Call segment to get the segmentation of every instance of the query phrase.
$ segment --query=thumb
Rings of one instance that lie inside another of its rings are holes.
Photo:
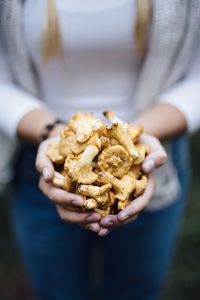
[[[167,160],[167,156],[165,152],[163,151],[156,151],[148,155],[142,164],[142,171],[146,172],[144,173],[149,173],[153,171],[154,169],[159,167],[165,164],[166,160]]]
[[[46,141],[41,143],[38,149],[38,151],[36,159],[36,164],[35,162],[36,168],[40,174],[42,174],[46,182],[51,182],[53,178],[54,174],[54,168],[53,164],[49,158],[46,155],[47,150],[48,146],[48,141]]]

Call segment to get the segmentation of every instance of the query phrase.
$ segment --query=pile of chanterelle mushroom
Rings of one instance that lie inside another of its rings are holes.
[[[149,148],[143,144],[137,144],[138,139],[142,132],[142,126],[135,128],[128,123],[117,118],[113,112],[104,112],[105,117],[113,124],[109,127],[99,119],[95,118],[93,114],[89,114],[78,111],[63,129],[60,135],[60,141],[51,143],[48,148],[47,155],[55,165],[56,170],[53,180],[53,184],[66,190],[66,191],[78,194],[82,196],[84,200],[84,206],[81,208],[69,206],[67,208],[71,210],[77,210],[81,211],[92,210],[99,212],[103,216],[110,214],[114,214],[123,209],[133,200],[144,192],[147,182],[147,176],[141,172],[141,164],[149,152]]]

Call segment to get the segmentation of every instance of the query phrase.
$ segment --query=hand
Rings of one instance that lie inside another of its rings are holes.
[[[139,139],[139,144],[146,144],[150,149],[150,154],[146,156],[146,157],[142,165],[142,168],[143,172],[148,174],[165,163],[167,159],[167,154],[165,150],[160,142],[157,138],[150,135],[144,134],[142,134]]]
[[[156,184],[155,179],[153,172],[154,169],[162,165],[166,162],[167,155],[163,147],[157,138],[143,133],[139,139],[139,144],[146,144],[150,149],[150,153],[145,159],[142,165],[142,169],[145,173],[149,174],[147,186],[144,193],[133,201],[133,202],[122,211],[116,215],[111,215],[105,216],[100,222],[100,224],[103,228],[97,233],[101,236],[106,236],[113,228],[124,225],[133,221],[137,219],[139,213],[147,207],[153,195],[155,188]]]
[[[67,210],[64,206],[67,205],[78,207],[83,206],[83,199],[78,195],[67,192],[66,191],[56,187],[52,184],[52,180],[54,175],[54,169],[53,164],[46,154],[50,142],[59,140],[59,137],[53,137],[55,138],[48,139],[41,143],[38,149],[36,160],[36,168],[41,175],[39,183],[39,188],[56,206],[57,211],[60,217],[64,221],[74,223],[80,225],[80,226],[95,232],[99,232],[101,228],[98,222],[101,218],[99,213],[94,212],[76,212]]]
[[[155,177],[153,173],[150,173],[148,177],[148,182],[145,190],[143,194],[132,201],[132,203],[126,207],[123,211],[120,212],[116,215],[111,215],[105,216],[100,222],[100,224],[103,228],[97,233],[101,236],[107,235],[111,230],[115,228],[129,223],[137,219],[138,216],[140,212],[144,210],[148,205],[153,195],[156,185]]]

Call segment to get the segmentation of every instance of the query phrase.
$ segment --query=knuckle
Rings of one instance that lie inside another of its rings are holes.
[[[53,189],[53,191],[52,189],[48,196],[51,201],[53,201],[58,200],[58,196],[57,195],[56,190]]]
[[[143,205],[142,210],[143,210],[148,207],[148,205],[150,201],[150,199],[148,199]]]
[[[161,144],[160,143],[159,140],[154,136],[151,136],[152,142],[157,143]]]
[[[40,167],[40,163],[39,163],[38,159],[36,159],[35,166],[38,171],[39,171]]]
[[[87,223],[84,217],[83,219],[81,218],[79,219],[77,219],[76,223],[82,226],[87,227]],[[89,226],[89,225],[88,224],[88,226]]]
[[[66,216],[67,215],[61,212],[59,212],[59,215],[62,221],[67,222],[68,221]]]
[[[42,182],[41,177],[38,183],[38,186],[41,191],[42,189]]]
[[[165,162],[166,162],[168,157],[166,153],[164,153],[161,157],[160,162],[161,160],[161,164],[165,164]]]

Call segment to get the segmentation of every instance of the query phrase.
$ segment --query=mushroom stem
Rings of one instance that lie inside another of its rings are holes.
[[[68,170],[68,174],[72,179],[73,181],[77,181],[78,183],[89,184],[93,183],[97,178],[99,176],[93,172],[92,169],[92,162],[94,158],[98,153],[98,149],[95,145],[90,145],[84,150],[85,151],[78,156],[71,155],[68,156],[65,162],[64,169]]]
[[[99,173],[99,175],[100,180],[104,183],[111,183],[113,187],[113,189],[117,192],[115,196],[116,199],[118,199],[122,201],[128,200],[129,197],[135,188],[135,176],[132,174],[124,175],[120,180],[116,178],[107,172],[103,172]]]
[[[61,174],[55,171],[54,174],[54,176],[52,182],[55,186],[62,188],[64,188],[64,176]]]
[[[135,185],[134,197],[137,197],[143,193],[146,187],[147,183],[147,176],[145,175],[144,174],[140,180],[136,180]]]
[[[109,132],[111,137],[115,138],[128,152],[134,159],[138,157],[138,152],[135,146],[132,141],[130,136],[128,133],[127,128],[118,123],[114,123],[111,127],[112,128],[108,128],[108,132]]]

